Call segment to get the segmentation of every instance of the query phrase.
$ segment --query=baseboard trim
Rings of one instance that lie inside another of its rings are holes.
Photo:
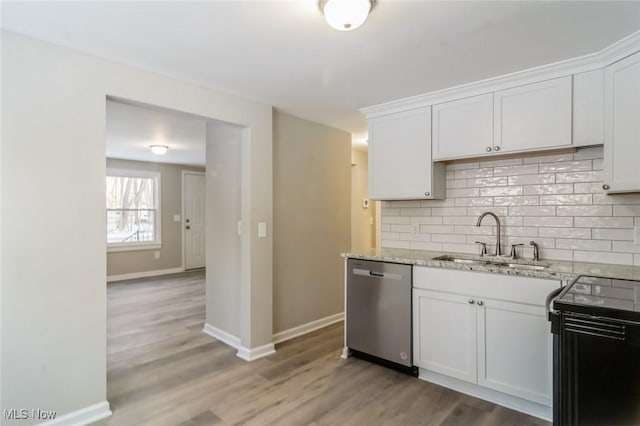
[[[238,349],[237,356],[242,359],[249,362],[257,360],[276,353],[275,348],[273,343],[269,343],[255,348],[248,348],[241,346]]]
[[[38,425],[40,426],[84,426],[106,418],[112,415],[108,401],[103,401],[64,415],[55,419],[49,420]]]
[[[208,335],[215,338],[220,341],[235,349],[239,349],[241,346],[241,342],[239,338],[205,322],[203,332]]]
[[[181,267],[173,268],[159,270],[147,271],[135,273],[124,274],[107,276],[107,282],[112,282],[126,280],[142,278],[173,274],[185,272],[185,268]]]
[[[304,335],[344,320],[344,312],[332,315],[313,321],[273,334],[273,343],[276,344]]]
[[[552,408],[493,390],[478,385],[453,378],[421,368],[419,370],[419,378],[426,381],[481,399],[491,402],[495,404],[539,418],[548,421],[552,421]]]
[[[204,333],[238,350],[237,355],[240,358],[250,362],[270,355],[276,352],[274,345],[312,332],[344,320],[344,312],[329,316],[274,334],[272,338],[272,343],[267,344],[253,348],[248,348],[241,345],[241,340],[237,337],[230,334],[212,325],[205,323],[203,330]]]

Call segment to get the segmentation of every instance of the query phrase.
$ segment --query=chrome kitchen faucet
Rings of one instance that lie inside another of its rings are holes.
[[[483,219],[486,215],[492,216],[495,220],[497,226],[496,249],[495,256],[501,256],[502,252],[501,247],[501,229],[500,221],[497,215],[492,212],[483,212],[479,217],[476,224],[477,227],[480,227]]]

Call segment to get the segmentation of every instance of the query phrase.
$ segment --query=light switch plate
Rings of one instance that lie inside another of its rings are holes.
[[[259,222],[258,225],[258,237],[261,238],[266,238],[267,236],[267,231],[266,222]]]
[[[174,214],[173,217],[173,222],[178,222],[178,224],[181,220],[181,215],[177,214]]]

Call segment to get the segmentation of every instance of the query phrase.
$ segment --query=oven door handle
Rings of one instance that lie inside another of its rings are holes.
[[[561,287],[559,288],[554,290],[547,295],[545,302],[545,315],[547,319],[551,319],[550,314],[555,314],[555,312],[551,306],[551,302],[552,303],[554,298],[558,296],[565,288],[566,287]]]

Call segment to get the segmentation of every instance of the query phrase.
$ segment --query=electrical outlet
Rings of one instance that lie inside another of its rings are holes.
[[[412,236],[416,237],[420,235],[420,225],[418,224],[412,224],[411,227],[411,232]]]
[[[160,251],[155,251],[154,256],[155,254],[155,258],[156,260],[160,259]]]

